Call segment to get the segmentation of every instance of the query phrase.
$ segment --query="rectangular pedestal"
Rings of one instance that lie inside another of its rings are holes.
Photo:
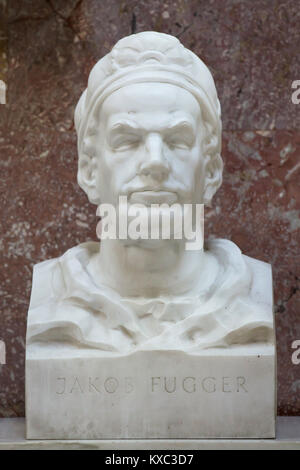
[[[193,355],[172,351],[146,351],[118,357],[68,357],[40,359],[26,358],[26,413],[27,439],[70,439],[183,438],[273,438],[275,434],[275,355],[220,355]]]

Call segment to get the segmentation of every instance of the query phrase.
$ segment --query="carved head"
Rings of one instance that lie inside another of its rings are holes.
[[[87,89],[83,92],[75,111],[75,124],[77,132],[79,161],[78,172],[78,182],[93,204],[107,203],[116,204],[120,195],[127,195],[133,202],[150,203],[196,202],[208,204],[221,184],[223,164],[220,154],[221,148],[221,119],[220,106],[212,75],[204,63],[193,53],[187,49],[173,36],[155,32],[141,32],[121,39],[107,55],[97,62],[90,73]]]

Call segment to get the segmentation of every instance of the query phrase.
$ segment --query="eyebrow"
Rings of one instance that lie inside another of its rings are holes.
[[[111,132],[121,130],[130,130],[128,131],[135,130],[140,130],[140,129],[136,123],[132,121],[127,121],[119,121],[112,125],[108,132]]]
[[[138,126],[138,124],[133,121],[123,120],[115,123],[109,130],[110,134],[116,131],[130,132],[134,131],[141,132],[149,131],[144,128]],[[185,119],[181,119],[167,125],[167,126],[161,129],[157,129],[157,131],[163,130],[167,132],[167,133],[179,130],[183,128],[191,132],[195,132],[194,126],[189,120]]]
[[[194,133],[195,129],[194,130],[194,125],[189,121],[185,119],[181,119],[173,123],[171,123],[167,128],[168,131],[176,131],[182,129],[186,129]]]

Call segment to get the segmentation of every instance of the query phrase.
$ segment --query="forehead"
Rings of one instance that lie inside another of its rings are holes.
[[[186,90],[175,85],[160,83],[138,83],[140,84],[129,85],[125,86],[114,92],[108,97],[104,101],[101,108],[101,121],[103,120],[109,124],[111,124],[116,120],[128,117],[135,119],[142,124],[141,119],[148,122],[155,120],[159,120],[170,121],[174,118],[178,119],[180,117],[187,119],[195,123],[200,117],[200,107],[198,102],[194,96]]]

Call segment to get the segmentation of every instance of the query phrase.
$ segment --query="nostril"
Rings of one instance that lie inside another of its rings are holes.
[[[159,180],[163,179],[167,177],[169,173],[169,169],[167,166],[159,164],[145,164],[145,163],[141,166],[140,171],[140,173],[145,176],[149,177],[150,176],[154,178]]]

